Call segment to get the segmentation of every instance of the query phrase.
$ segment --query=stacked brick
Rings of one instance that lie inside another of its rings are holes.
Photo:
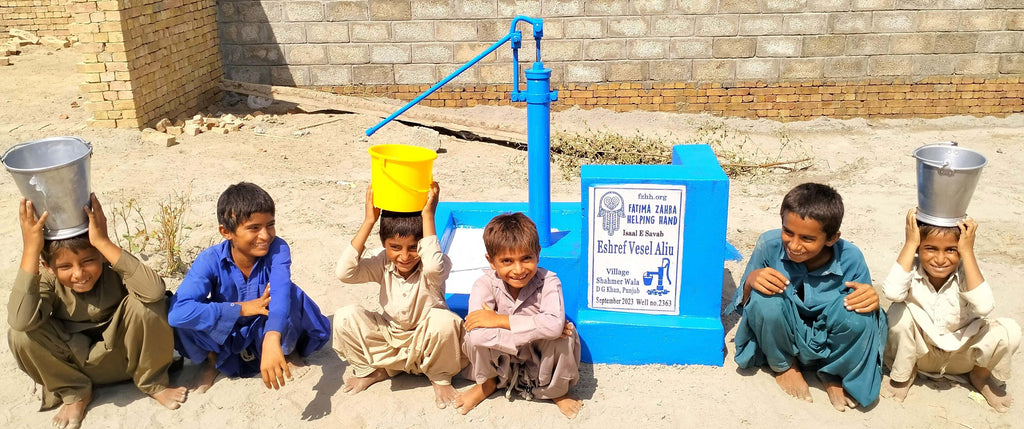
[[[409,98],[401,89],[435,83],[507,33],[513,15],[544,17],[543,60],[553,71],[552,82],[570,91],[617,92],[613,97],[563,95],[559,104],[657,110],[705,111],[759,117],[802,117],[818,111],[849,112],[836,115],[903,115],[921,100],[896,98],[875,99],[879,86],[926,88],[936,78],[960,95],[940,94],[943,105],[931,106],[957,113],[996,114],[1020,111],[1011,100],[985,98],[986,91],[970,91],[971,85],[1005,86],[1019,93],[1019,80],[1024,77],[1024,0],[646,0],[347,0],[343,1],[297,0],[276,1],[234,0],[219,3],[226,75],[230,78],[250,82],[326,88],[342,93],[367,92]],[[430,99],[432,104],[457,106],[502,103],[512,80],[508,46],[489,56],[449,84],[452,88]],[[764,99],[741,110],[729,102],[721,101],[718,89],[758,92]],[[520,60],[533,61],[529,27],[523,24],[524,44]],[[665,90],[697,91],[692,95],[618,95],[619,91],[658,94]],[[815,94],[789,94],[790,89],[820,87]]]
[[[138,128],[150,125],[165,117],[186,117],[216,101],[218,94],[216,86],[223,76],[218,42],[215,0],[70,0],[67,9],[72,15],[71,32],[79,37],[84,60],[76,66],[85,79],[80,88],[87,98],[85,106],[93,115],[88,124],[93,127],[122,128]]]
[[[38,36],[49,36],[62,37],[71,35],[68,27],[71,22],[71,15],[66,9],[66,5],[70,0],[2,0],[0,4],[0,33],[7,33],[9,29],[14,28],[28,31]]]

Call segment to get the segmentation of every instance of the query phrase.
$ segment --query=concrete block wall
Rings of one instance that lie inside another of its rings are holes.
[[[881,85],[897,87],[936,80],[952,86],[955,99],[981,100],[965,90],[976,83],[1008,86],[1012,93],[1024,90],[1024,0],[581,0],[222,0],[219,5],[225,69],[229,79],[269,84],[314,87],[347,94],[372,93],[407,99],[417,94],[403,91],[433,84],[507,33],[511,17],[519,14],[544,18],[543,61],[553,70],[552,83],[564,90],[583,92],[567,94],[556,104],[666,110],[732,112],[757,109],[751,106],[721,105],[698,96],[657,103],[632,96],[585,97],[593,92],[674,89],[748,88],[773,93],[776,101],[768,101],[772,117],[831,110],[814,104],[794,109],[789,103],[810,103],[779,88],[820,87],[856,94]],[[510,49],[506,46],[462,74],[430,100],[434,105],[459,106],[502,103],[512,80]],[[862,106],[866,115],[897,115],[908,110],[886,99],[880,109]],[[523,24],[524,44],[520,60],[534,61],[529,27]],[[1001,114],[1022,110],[1012,97],[997,99]],[[950,113],[968,113],[973,104]],[[839,109],[857,117],[860,110]],[[928,114],[923,109],[908,114]]]
[[[216,86],[223,76],[217,29],[216,0],[70,0],[68,8],[73,18],[72,33],[79,37],[84,60],[76,66],[84,79],[81,89],[87,99],[85,107],[93,113],[88,125],[95,127],[139,128],[151,125],[165,117],[172,119],[190,115],[216,101],[219,94]]]
[[[65,9],[70,0],[2,0],[0,4],[0,33],[7,33],[9,29],[14,28],[29,31],[39,36],[67,36],[71,35],[68,27],[71,22],[70,13]]]

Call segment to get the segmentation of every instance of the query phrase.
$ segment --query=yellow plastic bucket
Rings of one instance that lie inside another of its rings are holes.
[[[426,204],[429,189],[432,182],[432,165],[437,156],[436,152],[425,148],[399,144],[385,144],[369,147],[371,157],[371,177],[373,192],[373,204],[380,209],[398,212],[420,212]]]

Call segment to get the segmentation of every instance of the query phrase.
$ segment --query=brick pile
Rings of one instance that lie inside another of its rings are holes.
[[[814,80],[766,83],[762,81],[752,81],[729,83],[615,83],[554,85],[559,92],[559,100],[552,104],[552,110],[562,110],[575,106],[587,109],[602,108],[617,111],[638,110],[695,113],[710,113],[723,116],[784,120],[807,120],[822,116],[838,118],[869,117],[883,118],[916,117],[931,118],[953,115],[998,116],[1024,112],[1024,79],[1017,77],[987,78],[949,76],[928,78],[917,81],[870,79],[851,81],[832,81]],[[471,107],[477,105],[524,105],[508,101],[512,85],[473,85],[456,88],[443,88],[423,100],[421,104],[434,107]],[[315,89],[346,95],[396,98],[409,101],[428,89],[429,85],[362,85],[358,86],[323,86]]]
[[[71,16],[65,7],[69,0],[2,0],[0,4],[0,32],[6,33],[9,29],[14,28],[28,31],[40,36],[71,36],[68,26],[71,22]]]
[[[255,119],[253,115],[248,115],[243,119],[231,114],[218,114],[210,116],[198,114],[187,120],[170,121],[167,117],[157,121],[153,128],[147,128],[143,130],[145,140],[170,147],[177,144],[177,136],[185,135],[194,136],[206,132],[217,134],[227,134],[231,132],[236,132],[246,125],[244,121]]]
[[[164,117],[176,117],[190,114],[214,102],[219,95],[216,85],[222,77],[220,50],[218,42],[215,0],[141,0],[123,3],[115,0],[69,0],[68,8],[74,23],[69,27],[82,43],[83,61],[76,66],[85,79],[81,89],[86,98],[85,106],[94,116],[88,121],[90,126],[108,128],[140,128],[153,123]]]

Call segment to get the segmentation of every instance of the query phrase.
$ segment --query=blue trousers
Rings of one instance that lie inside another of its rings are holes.
[[[216,368],[222,373],[228,376],[248,377],[260,373],[260,360],[267,316],[249,316],[239,318],[233,329],[223,343],[218,342],[211,337],[208,332],[178,328],[174,329],[175,348],[184,356],[195,362],[203,362],[211,351],[217,354]],[[322,348],[330,338],[331,329],[329,319],[323,315],[318,306],[299,287],[293,287],[292,303],[287,324],[281,335],[282,352],[286,355],[296,352],[305,357]]]
[[[735,360],[741,368],[759,367],[767,364],[774,372],[783,372],[797,362],[801,368],[813,369],[826,380],[839,380],[849,396],[863,406],[873,403],[878,397],[881,380],[882,357],[887,337],[887,324],[884,312],[858,313],[844,309],[843,294],[822,308],[814,310],[806,308],[793,292],[787,291],[781,294],[767,295],[752,291],[735,336],[736,353]]]

